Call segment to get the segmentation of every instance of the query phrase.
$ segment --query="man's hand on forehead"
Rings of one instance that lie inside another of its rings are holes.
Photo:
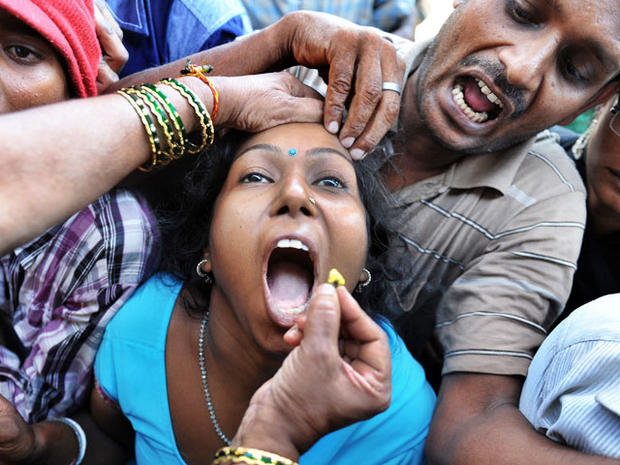
[[[402,85],[405,69],[405,60],[397,54],[394,44],[376,29],[358,26],[343,19],[319,13],[302,12],[290,15],[289,20],[298,24],[293,30],[291,47],[295,60],[302,65],[314,68],[328,67],[328,86],[325,103],[324,120],[325,127],[332,133],[338,133],[343,146],[349,148],[354,159],[361,159],[378,144],[397,118],[400,105],[400,93],[396,87]]]

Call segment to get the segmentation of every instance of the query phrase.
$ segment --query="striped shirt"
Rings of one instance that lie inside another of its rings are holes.
[[[117,190],[105,195],[67,220],[28,244],[0,258],[0,323],[5,323],[4,332],[11,335],[0,348],[0,394],[10,400],[27,421],[34,422],[50,417],[66,415],[82,401],[90,388],[91,368],[107,322],[154,267],[154,245],[157,235],[154,222],[145,203],[126,190]]]
[[[537,430],[551,439],[587,453],[620,458],[620,294],[613,294],[598,299],[577,309],[550,334],[536,354],[531,365],[521,394],[520,409]]]
[[[514,375],[525,375],[534,353],[546,335],[549,327],[562,310],[570,291],[585,225],[586,210],[584,185],[572,162],[547,130],[535,138],[498,153],[464,156],[440,174],[405,187],[396,193],[399,219],[402,224],[400,240],[395,246],[394,259],[406,257],[408,269],[414,278],[413,283],[397,288],[401,306],[406,313],[401,316],[402,327],[410,345],[433,330],[440,345],[434,364],[437,372],[443,355],[442,374],[459,371]],[[410,73],[414,71],[426,49],[426,44],[414,44],[409,51]]]
[[[544,131],[536,137],[502,152],[466,156],[454,163],[443,173],[407,186],[395,193],[398,206],[396,213],[401,230],[400,239],[394,246],[392,259],[405,268],[413,278],[411,283],[396,283],[394,287],[403,313],[396,316],[400,332],[414,354],[423,364],[431,381],[436,384],[441,374],[459,371],[525,376],[533,355],[546,335],[549,327],[562,310],[570,291],[585,226],[586,210],[584,185],[576,169],[550,132]],[[409,65],[407,77],[421,62],[429,42],[416,43],[391,35],[392,40]],[[316,71],[296,66],[292,71],[295,76],[324,95],[326,87]],[[423,344],[433,332],[435,336],[428,345]]]
[[[411,14],[416,14],[416,0],[357,0],[353,1],[331,0],[242,0],[248,12],[252,26],[256,29],[263,28],[273,23],[289,12],[301,10],[319,11],[336,15],[361,25],[376,27],[385,31],[393,31],[399,28]]]

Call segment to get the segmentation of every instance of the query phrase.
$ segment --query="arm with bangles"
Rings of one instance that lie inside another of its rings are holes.
[[[310,122],[322,120],[333,133],[342,125],[339,135],[345,146],[369,152],[390,128],[398,113],[400,98],[397,92],[382,92],[382,81],[401,82],[405,67],[391,42],[380,36],[374,29],[357,26],[332,16],[315,13],[293,13],[272,26],[242,39],[195,55],[193,60],[199,64],[203,59],[214,65],[217,74],[239,75],[286,67],[295,62],[317,68],[329,66],[329,84],[324,109],[316,94],[286,73],[237,78],[216,76],[210,78],[220,93],[221,107],[215,123],[217,128],[232,127],[248,131],[256,131],[287,122]],[[83,207],[115,185],[149,157],[149,143],[134,110],[121,96],[108,95],[80,101],[67,101],[0,116],[0,236],[0,255],[34,237]],[[134,75],[118,83],[119,87],[177,76],[187,63],[183,60]],[[200,128],[188,103],[179,95],[170,95],[171,101],[178,110],[189,133]],[[213,111],[213,98],[209,88],[194,79],[191,85],[209,110]],[[351,93],[347,119],[342,123],[345,105]]]
[[[114,186],[133,170],[150,159],[151,147],[143,125],[132,106],[121,95],[107,95],[86,99],[68,101],[7,114],[0,116],[0,242],[0,255],[33,238],[85,206]],[[323,102],[315,98],[314,92],[286,73],[245,77],[213,77],[212,82],[220,92],[220,108],[214,123],[216,127],[233,127],[250,131],[255,131],[290,121],[320,121]],[[178,112],[188,133],[199,131],[200,123],[187,99],[167,85],[158,85]],[[205,105],[208,112],[213,112],[213,98],[210,88],[195,77],[185,77],[178,79],[191,89]],[[35,138],[32,128],[37,128]]]
[[[382,82],[402,83],[405,70],[405,58],[399,56],[392,40],[376,28],[360,26],[339,17],[319,12],[297,11],[288,14],[272,25],[229,43],[190,56],[194,64],[208,63],[213,66],[212,75],[243,75],[282,70],[298,64],[304,66],[328,71],[328,82],[323,119],[326,128],[333,133],[339,132],[340,141],[352,140],[345,148],[358,148],[368,154],[389,130],[398,114],[400,105],[400,96],[395,92],[382,92]],[[150,70],[146,70],[123,78],[111,89],[148,82],[153,82],[167,76],[174,75],[185,66],[186,58]],[[345,108],[348,114],[344,120]]]

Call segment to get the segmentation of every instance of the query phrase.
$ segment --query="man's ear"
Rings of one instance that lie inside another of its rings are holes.
[[[573,122],[580,114],[594,107],[605,103],[620,90],[620,82],[616,79],[605,86],[586,103],[581,109],[560,121],[556,124],[566,126]]]

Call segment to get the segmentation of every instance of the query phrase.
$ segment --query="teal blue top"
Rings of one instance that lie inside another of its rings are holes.
[[[95,375],[105,394],[118,403],[124,414],[131,422],[136,433],[135,444],[136,464],[141,465],[166,464],[185,464],[177,448],[170,415],[166,381],[165,340],[174,305],[183,283],[165,275],[157,275],[141,286],[108,324],[95,361]],[[381,321],[381,325],[388,335],[392,359],[392,402],[387,410],[370,419],[356,423],[326,435],[300,458],[301,465],[398,465],[423,463],[423,449],[435,401],[435,395],[425,378],[423,369],[410,355],[403,342],[388,323]]]

